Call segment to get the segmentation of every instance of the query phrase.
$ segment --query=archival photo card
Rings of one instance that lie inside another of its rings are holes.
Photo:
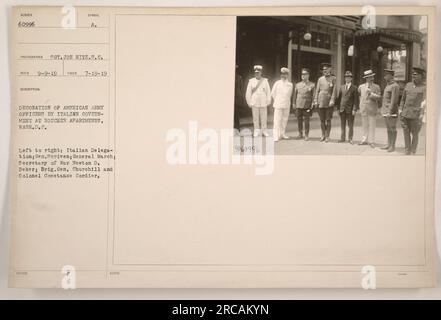
[[[21,288],[410,288],[435,286],[437,272],[434,235],[434,194],[437,107],[434,83],[438,55],[435,51],[435,10],[431,7],[297,7],[195,8],[84,7],[18,6],[11,11],[11,155],[10,159],[11,231],[9,286]]]

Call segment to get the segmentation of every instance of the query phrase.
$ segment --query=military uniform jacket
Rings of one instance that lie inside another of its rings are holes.
[[[255,78],[251,78],[248,83],[246,91],[246,100],[249,107],[267,107],[271,102],[271,92],[269,84],[267,78],[261,78],[261,82],[259,86],[259,81]]]
[[[346,84],[345,84],[341,86],[342,87],[338,90],[337,101],[336,99],[336,104],[339,108],[339,112],[353,113],[351,112],[354,110],[358,110],[359,106],[359,97],[358,90],[356,86],[352,84],[350,84],[348,89]]]
[[[313,82],[307,81],[308,82],[300,81],[302,82],[298,82],[295,86],[293,97],[293,106],[294,108],[305,109],[310,109],[312,104],[314,93],[315,84]]]
[[[336,77],[332,75],[328,76],[329,77],[323,76],[318,79],[318,80],[314,97],[314,101],[318,103],[319,108],[324,108],[329,107],[330,102],[335,102],[336,96]]]
[[[378,112],[378,105],[381,98],[381,91],[380,87],[376,84],[372,83],[370,87],[371,92],[372,93],[368,94],[369,84],[365,83],[359,86],[358,90],[360,97],[360,103],[359,108],[362,115],[366,115],[375,116]]]
[[[398,113],[399,88],[399,86],[396,82],[392,82],[387,84],[384,90],[382,104],[381,112],[383,116],[396,116]]]
[[[412,119],[418,119],[422,111],[422,103],[426,98],[426,84],[424,83],[417,85],[413,82],[409,82],[405,87],[401,101],[400,106],[402,111],[401,116],[405,118]]]

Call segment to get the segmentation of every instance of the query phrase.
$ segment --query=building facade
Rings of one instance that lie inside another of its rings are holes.
[[[342,84],[345,70],[353,71],[355,84],[359,84],[362,80],[363,70],[372,69],[377,75],[375,81],[384,87],[382,77],[384,68],[394,69],[399,80],[410,81],[412,65],[425,68],[427,52],[426,42],[427,36],[427,17],[421,16],[375,16],[375,29],[362,29],[363,16],[282,16],[280,17],[238,17],[237,24],[237,32],[236,63],[238,67],[238,71],[245,80],[252,76],[252,65],[257,64],[264,66],[264,75],[269,79],[271,85],[279,76],[280,67],[287,66],[292,72],[291,77],[294,82],[300,81],[300,69],[304,67],[311,69],[311,80],[315,82],[321,74],[320,67],[321,63],[327,62],[332,64],[334,74],[337,78],[337,83]]]

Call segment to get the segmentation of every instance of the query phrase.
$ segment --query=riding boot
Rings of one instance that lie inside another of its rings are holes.
[[[393,133],[389,130],[387,130],[388,144],[380,148],[383,150],[388,150],[390,148],[391,144],[391,138],[393,137],[391,137]]]
[[[395,146],[397,135],[397,131],[391,132],[392,135],[390,145],[388,149],[388,152],[394,152],[395,150]]]

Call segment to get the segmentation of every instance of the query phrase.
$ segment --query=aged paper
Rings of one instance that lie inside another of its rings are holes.
[[[13,201],[10,287],[309,287],[428,287],[436,285],[434,245],[434,173],[436,104],[433,86],[435,11],[430,7],[376,7],[373,16],[379,24],[364,31],[362,7],[309,8],[305,7],[196,9],[101,7],[14,7],[11,19],[12,139],[11,177]],[[292,109],[291,91],[272,90],[284,66],[295,91],[307,72],[317,84],[320,62],[333,66],[328,98],[337,106],[338,91],[344,87],[345,71],[351,70],[357,98],[365,89],[358,90],[374,68],[380,96],[384,97],[383,73],[394,73],[397,83],[409,84],[402,104],[388,120],[396,123],[396,136],[391,149],[392,128],[379,106],[374,116],[354,109],[354,135],[339,144],[341,109],[333,115],[329,133],[319,90],[309,133],[301,131],[297,138],[299,109],[296,104],[278,141],[272,134],[278,122],[284,128],[283,111],[277,110],[276,94],[286,94],[288,109]],[[406,109],[419,98],[419,131],[408,130],[419,139],[419,145],[406,144],[402,123],[418,123],[405,119]],[[247,88],[249,76],[262,70],[270,91],[265,93],[272,106],[259,109],[254,93],[267,87],[264,80]],[[236,112],[240,112],[238,135],[229,134]],[[425,72],[424,91],[415,78],[419,76],[419,68]],[[257,24],[281,37],[257,32]],[[243,82],[237,95],[238,72]],[[237,98],[245,104],[236,111]],[[379,150],[387,142],[390,150]],[[419,30],[406,30],[410,24]]]

